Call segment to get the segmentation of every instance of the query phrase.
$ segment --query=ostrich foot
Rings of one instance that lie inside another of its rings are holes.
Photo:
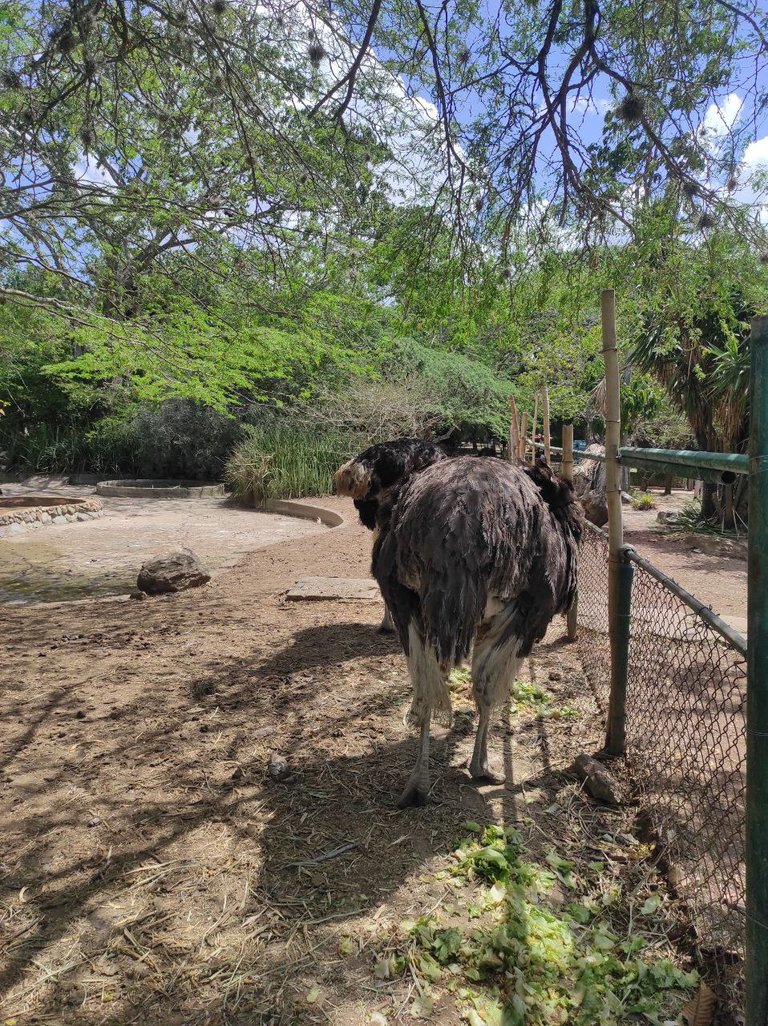
[[[412,774],[407,783],[398,803],[398,808],[418,807],[426,805],[428,801],[429,793],[429,780],[420,774]]]
[[[496,764],[491,762],[486,756],[484,759],[477,759],[473,757],[469,766],[470,773],[473,779],[479,781],[485,781],[495,784],[502,784],[506,782],[506,775],[501,767]]]
[[[385,605],[384,613],[382,621],[378,629],[380,633],[386,634],[387,633],[395,633],[395,625],[388,607]]]

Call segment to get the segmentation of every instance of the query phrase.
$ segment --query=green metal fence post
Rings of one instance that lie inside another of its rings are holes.
[[[749,477],[748,590],[747,766],[746,781],[746,1026],[767,1026],[768,1022],[768,317],[755,317],[751,323],[751,345]]]
[[[624,550],[617,572],[617,585],[615,623],[615,634],[611,650],[612,668],[607,733],[605,752],[612,755],[621,755],[625,752],[626,734],[626,703],[629,666],[629,655],[632,587],[634,570]]]
[[[623,549],[623,529],[621,499],[621,471],[618,458],[621,431],[620,414],[620,379],[616,335],[615,293],[611,288],[601,291],[601,315],[604,365],[605,369],[605,418],[606,496],[608,515],[609,554],[608,573],[608,623],[611,652],[611,682],[605,748],[607,754],[617,756],[624,755],[626,687],[628,661],[622,646],[625,640],[622,633],[620,597],[622,588],[622,566],[626,565]]]

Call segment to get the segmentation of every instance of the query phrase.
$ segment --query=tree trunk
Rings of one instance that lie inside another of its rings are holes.
[[[703,481],[701,491],[701,511],[703,519],[708,520],[716,516],[717,511],[716,502],[717,483],[709,481]]]
[[[701,511],[703,520],[711,520],[717,516],[717,483],[705,480],[701,485]],[[716,451],[717,447],[715,439],[708,430],[701,430],[695,431],[696,442],[700,450],[704,452]]]
[[[662,493],[666,496],[672,495],[672,487],[673,479],[672,475],[667,475],[665,480],[664,493]]]
[[[732,529],[735,527],[734,504],[734,490],[733,485],[724,485],[724,517],[723,526],[727,529]]]

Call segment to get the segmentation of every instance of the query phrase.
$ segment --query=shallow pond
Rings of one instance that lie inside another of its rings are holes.
[[[57,602],[130,593],[136,586],[136,571],[129,567],[100,568],[96,564],[91,572],[80,567],[75,570],[67,566],[59,547],[36,539],[46,528],[35,531],[35,540],[25,540],[23,545],[0,541],[0,603],[13,604],[27,604],[37,602]]]

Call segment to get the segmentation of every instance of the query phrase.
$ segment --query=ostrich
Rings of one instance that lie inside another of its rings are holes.
[[[370,478],[358,470],[359,465],[354,460],[340,468],[335,477],[336,488],[339,493],[352,496],[362,524],[374,533],[377,529],[376,516],[379,505],[389,492],[412,473],[447,457],[444,451],[435,444],[411,438],[399,439],[365,451],[358,459],[365,457],[374,450],[384,449],[378,456],[377,465]],[[393,633],[397,630],[385,598],[384,617],[378,630],[383,633]]]
[[[576,588],[577,558],[584,517],[569,484],[556,478],[548,467],[513,464],[498,459],[469,456],[449,458],[435,446],[410,440],[374,445],[340,468],[335,477],[338,493],[352,495],[362,521],[374,530],[372,569],[393,620],[408,663],[414,693],[406,722],[421,729],[418,759],[399,802],[401,807],[424,804],[428,798],[430,725],[432,718],[450,725],[451,709],[447,680],[451,669],[471,658],[472,689],[480,720],[469,768],[473,779],[502,783],[505,777],[488,759],[488,735],[493,711],[504,703],[521,661],[544,635],[552,617],[569,609]]]

